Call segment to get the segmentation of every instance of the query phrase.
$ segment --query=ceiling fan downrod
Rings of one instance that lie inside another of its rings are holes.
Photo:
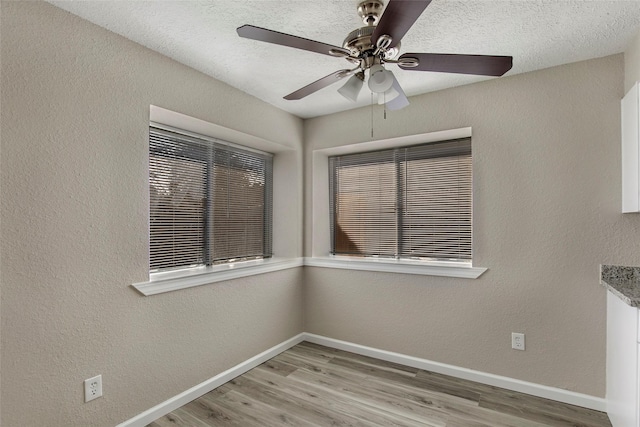
[[[383,2],[380,0],[365,0],[358,5],[357,10],[358,14],[367,26],[375,26],[379,21],[383,7]]]

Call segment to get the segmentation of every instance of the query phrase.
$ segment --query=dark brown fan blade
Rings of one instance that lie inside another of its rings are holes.
[[[337,71],[318,80],[288,95],[283,98],[289,100],[298,100],[303,98],[340,80],[345,77],[350,75],[350,70],[346,69]]]
[[[397,60],[401,63],[404,58],[416,58],[419,62],[416,67],[409,67],[398,64],[403,70],[431,71],[438,72],[468,74],[494,76],[501,76],[512,68],[512,56],[472,55],[448,54],[426,53],[405,53]]]
[[[375,46],[378,39],[381,35],[389,35],[392,39],[390,47],[396,46],[426,8],[430,4],[431,0],[390,0],[381,17],[379,22],[371,38],[372,44]]]
[[[339,47],[308,39],[287,34],[271,30],[250,25],[244,25],[236,29],[240,37],[266,42],[305,50],[332,56],[342,57],[350,55],[350,50]]]

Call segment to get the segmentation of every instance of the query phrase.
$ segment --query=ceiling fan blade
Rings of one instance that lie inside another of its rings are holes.
[[[384,11],[376,28],[371,37],[372,44],[375,46],[379,37],[383,35],[387,35],[391,37],[391,43],[388,47],[395,47],[425,9],[430,4],[431,0],[390,0]]]
[[[448,54],[426,53],[405,53],[398,58],[400,68],[407,70],[428,71],[479,75],[494,76],[501,76],[512,68],[512,56],[472,55]],[[402,65],[402,59],[413,58],[418,59],[418,65],[414,67]]]
[[[337,71],[318,80],[290,94],[285,96],[284,99],[289,100],[298,100],[303,98],[338,81],[352,74],[352,70],[345,69]]]
[[[236,29],[240,37],[301,49],[336,57],[344,57],[350,55],[350,51],[341,47],[335,46],[312,40],[275,31],[250,25],[244,25]]]

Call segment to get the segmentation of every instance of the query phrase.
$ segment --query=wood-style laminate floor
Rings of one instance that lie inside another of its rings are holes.
[[[404,366],[314,344],[303,342],[280,354],[272,359],[152,423],[147,427],[270,426],[377,426],[490,427],[546,427],[550,426],[597,427],[611,427],[608,417],[603,413],[490,386]]]

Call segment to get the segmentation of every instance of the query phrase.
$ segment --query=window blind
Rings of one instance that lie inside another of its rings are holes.
[[[471,260],[472,212],[472,169],[471,140],[468,138],[386,150],[329,157],[332,254],[443,260]]]
[[[221,141],[201,138],[151,126],[149,144],[150,239],[150,271],[201,266],[233,261],[271,257],[272,243],[272,155],[250,151]]]

